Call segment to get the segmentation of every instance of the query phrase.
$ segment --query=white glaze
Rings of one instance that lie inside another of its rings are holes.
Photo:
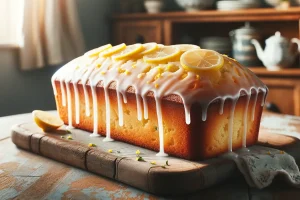
[[[251,94],[247,94],[247,100],[244,113],[243,120],[244,129],[243,132],[243,141],[242,146],[245,147],[246,147],[247,137],[248,121],[248,111],[249,103],[251,96]]]
[[[238,98],[234,99],[233,98],[230,112],[230,115],[228,129],[229,138],[228,143],[228,151],[231,152],[232,150],[232,144],[233,130],[234,114],[235,108]]]
[[[146,64],[142,60],[115,61],[110,58],[98,57],[90,58],[86,56],[82,56],[67,64],[55,73],[52,78],[52,84],[55,96],[57,93],[55,85],[55,80],[60,81],[62,104],[66,106],[66,96],[67,96],[68,114],[68,120],[69,126],[73,126],[72,117],[72,107],[70,89],[67,83],[73,83],[75,98],[75,122],[79,123],[80,116],[79,97],[78,92],[77,83],[81,82],[83,86],[86,116],[90,116],[90,111],[89,98],[86,85],[89,82],[91,89],[93,105],[93,118],[94,124],[92,136],[99,136],[98,131],[98,121],[99,119],[97,86],[100,82],[104,90],[105,106],[106,136],[104,141],[112,141],[110,134],[110,112],[109,87],[112,82],[115,82],[117,95],[119,125],[124,126],[123,107],[123,103],[127,103],[126,91],[131,87],[133,88],[136,96],[137,110],[137,120],[148,119],[148,109],[147,96],[151,91],[155,97],[159,137],[159,156],[165,156],[163,130],[162,99],[168,95],[175,94],[181,97],[184,107],[186,124],[190,124],[192,119],[190,117],[191,107],[194,103],[199,103],[202,107],[202,120],[205,121],[208,115],[207,111],[210,104],[218,100],[220,104],[219,114],[223,115],[224,105],[226,100],[231,100],[232,102],[228,124],[228,151],[232,151],[232,140],[234,116],[235,106],[242,93],[247,96],[247,103],[245,107],[243,122],[244,126],[243,135],[243,147],[246,147],[247,129],[247,115],[251,94],[255,95],[251,112],[252,120],[254,120],[255,114],[255,108],[257,101],[259,92],[263,92],[263,100],[261,104],[263,107],[267,91],[266,86],[251,72],[248,69],[240,67],[234,60],[224,57],[225,62],[222,73],[218,71],[214,75],[219,82],[215,83],[215,78],[211,79],[210,75],[205,75],[201,76],[200,80],[196,79],[196,74],[192,72],[186,72],[181,66],[179,62],[173,62],[172,64],[178,67],[178,71],[170,72],[166,70],[161,70],[164,66],[159,66]],[[188,88],[196,82],[196,87],[192,89]],[[142,72],[145,72],[141,78],[137,78]],[[64,86],[66,82],[67,95]],[[231,80],[237,80],[236,84]],[[151,69],[146,70],[150,65]],[[127,75],[124,71],[128,71]]]
[[[68,109],[67,107],[68,111],[68,124],[69,128],[73,128],[72,115],[72,104],[71,97],[70,86],[70,82],[66,82],[65,85],[66,83],[67,95],[67,105]]]

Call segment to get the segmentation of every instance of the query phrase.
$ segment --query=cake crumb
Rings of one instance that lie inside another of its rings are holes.
[[[111,149],[109,149],[108,152],[111,153],[114,151]]]

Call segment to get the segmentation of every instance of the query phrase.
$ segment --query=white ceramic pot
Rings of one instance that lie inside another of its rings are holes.
[[[290,0],[292,6],[300,6],[300,0]]]
[[[212,6],[215,1],[216,0],[176,0],[177,4],[183,8],[188,12],[192,12],[209,8]]]
[[[281,4],[282,0],[265,0],[265,2],[269,5],[273,7],[277,7]]]
[[[148,13],[157,13],[161,12],[161,11],[163,7],[163,1],[157,0],[145,0],[144,3],[145,8]]]

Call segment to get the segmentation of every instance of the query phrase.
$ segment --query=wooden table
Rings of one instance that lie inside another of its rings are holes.
[[[159,197],[146,193],[142,191],[106,178],[98,176],[88,172],[63,164],[57,162],[19,149],[11,142],[10,135],[10,129],[13,124],[31,121],[31,113],[4,117],[0,117],[0,199],[70,199],[161,199],[164,197]],[[240,200],[257,199],[296,199],[300,198],[300,189],[292,188],[278,182],[273,183],[271,187],[261,190],[249,188],[243,178],[239,177],[217,186],[197,192],[197,193],[179,197],[166,197],[164,198],[203,199],[236,199]],[[56,113],[54,110],[50,112]]]

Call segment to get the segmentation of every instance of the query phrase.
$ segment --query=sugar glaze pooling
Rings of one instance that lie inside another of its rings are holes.
[[[254,120],[255,112],[255,107],[258,98],[258,94],[262,93],[263,97],[259,105],[263,106],[264,104],[267,91],[267,87],[248,69],[241,66],[234,60],[224,55],[224,66],[218,71],[199,74],[184,70],[178,61],[160,65],[146,64],[143,59],[133,60],[115,61],[112,57],[90,56],[87,52],[86,54],[73,60],[58,70],[51,79],[54,92],[57,96],[57,90],[55,85],[55,81],[59,81],[61,90],[62,102],[63,106],[68,106],[68,124],[71,128],[74,123],[72,120],[72,103],[75,103],[75,123],[80,124],[80,108],[78,90],[78,82],[82,83],[84,92],[85,102],[85,112],[86,116],[90,116],[90,107],[87,89],[89,83],[92,94],[93,107],[94,127],[93,133],[89,136],[98,137],[98,102],[97,85],[99,84],[103,87],[105,100],[106,136],[104,141],[113,141],[110,135],[110,104],[108,90],[112,83],[116,84],[119,126],[124,126],[123,115],[123,102],[127,103],[126,92],[130,87],[134,89],[136,95],[137,109],[137,120],[148,119],[148,106],[146,98],[149,92],[152,92],[156,103],[156,110],[158,122],[159,142],[159,149],[158,156],[167,156],[164,150],[163,123],[162,108],[161,104],[162,98],[172,94],[180,96],[184,106],[186,123],[191,124],[190,112],[191,106],[195,103],[199,103],[202,107],[202,119],[204,122],[207,118],[207,111],[210,104],[216,101],[220,101],[220,108],[219,113],[223,114],[225,101],[232,101],[228,127],[228,151],[232,153],[232,141],[234,114],[236,103],[241,96],[247,95],[247,103],[245,107],[243,121],[244,126],[243,133],[243,147],[246,148],[247,141],[248,113],[250,110],[252,121]],[[72,84],[74,90],[75,102],[71,102],[70,88]],[[250,109],[249,102],[252,96],[254,96],[254,104]],[[176,70],[168,70],[168,67],[174,69]]]

